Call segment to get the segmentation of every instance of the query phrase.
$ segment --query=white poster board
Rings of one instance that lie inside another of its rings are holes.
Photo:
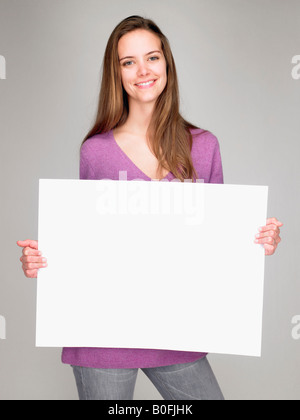
[[[258,227],[266,224],[268,187],[177,182],[89,180],[58,180],[42,179],[39,185],[39,248],[47,259],[48,266],[38,272],[36,345],[40,347],[106,347],[160,349],[260,356],[261,350],[265,250],[254,242]]]

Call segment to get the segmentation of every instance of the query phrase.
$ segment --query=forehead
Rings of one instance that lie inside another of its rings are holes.
[[[120,38],[118,45],[118,51],[119,55],[130,55],[130,56],[142,54],[146,54],[151,51],[157,50],[161,50],[161,42],[159,37],[154,33],[147,30],[141,29],[137,29],[126,34]]]

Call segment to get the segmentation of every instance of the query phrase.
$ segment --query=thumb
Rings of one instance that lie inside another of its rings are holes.
[[[18,246],[23,247],[29,247],[34,249],[38,249],[38,241],[34,240],[31,240],[27,239],[29,240],[19,241],[16,242]]]
[[[267,224],[272,224],[272,223],[277,225],[278,226],[283,226],[283,223],[278,220],[276,219],[278,218],[272,217],[267,219]]]

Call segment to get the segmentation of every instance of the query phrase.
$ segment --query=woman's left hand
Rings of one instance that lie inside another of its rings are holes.
[[[259,233],[255,237],[255,243],[263,244],[265,251],[265,255],[273,255],[281,239],[279,235],[280,231],[279,227],[280,227],[284,224],[279,221],[274,217],[272,218],[268,218],[265,226],[259,228]]]

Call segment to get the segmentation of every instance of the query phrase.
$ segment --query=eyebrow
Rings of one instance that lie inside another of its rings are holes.
[[[158,50],[154,51],[152,51],[144,55],[146,56],[150,55],[154,53],[158,53],[162,54],[162,52]],[[136,58],[133,56],[126,56],[128,57],[124,57],[119,60],[121,62],[122,60]]]

